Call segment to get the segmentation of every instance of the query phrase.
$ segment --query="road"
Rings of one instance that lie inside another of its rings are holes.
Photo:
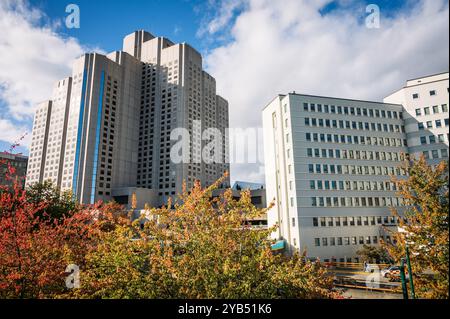
[[[338,290],[342,291],[344,296],[348,298],[361,299],[400,299],[402,298],[400,282],[391,282],[386,278],[382,277],[379,272],[370,273],[352,269],[331,269],[330,271],[335,277],[335,283]],[[394,292],[395,289],[399,292]]]

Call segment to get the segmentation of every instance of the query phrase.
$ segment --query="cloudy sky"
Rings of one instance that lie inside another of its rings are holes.
[[[188,42],[203,53],[205,68],[217,79],[218,93],[230,101],[230,126],[242,128],[261,127],[261,110],[276,94],[294,91],[304,93],[381,101],[384,96],[401,87],[407,79],[449,70],[449,0],[373,0],[369,1],[355,0],[192,0],[106,1],[0,0],[0,103],[0,150],[7,149],[8,145],[30,131],[35,104],[49,97],[55,81],[69,74],[73,59],[86,51],[107,52],[121,48],[122,37],[137,29],[145,29],[154,34],[168,37],[177,42]],[[232,165],[232,180],[264,181],[263,164]],[[65,26],[66,6],[74,2],[81,8],[81,29],[69,29]],[[368,28],[366,6],[375,3],[380,9],[380,28]],[[27,153],[28,135],[23,139],[21,151]]]

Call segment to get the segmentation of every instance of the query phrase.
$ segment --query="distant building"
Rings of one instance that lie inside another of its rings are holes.
[[[234,200],[239,200],[241,196],[241,192],[245,190],[250,190],[251,201],[254,206],[260,209],[267,208],[266,193],[265,184],[246,182],[238,181],[234,183],[233,188],[231,188]],[[249,224],[251,224],[255,229],[260,228],[267,228],[267,214],[264,214],[258,218],[249,220]],[[222,188],[213,191],[213,197],[218,197],[224,193],[227,190]]]
[[[11,186],[15,181],[19,181],[24,187],[27,168],[28,157],[20,155],[10,154],[6,152],[0,152],[0,185],[4,185]],[[15,173],[8,179],[7,177],[8,165],[15,169]]]
[[[404,119],[409,153],[417,157],[423,154],[430,164],[436,164],[443,160],[448,161],[449,147],[449,72],[442,73],[413,79],[407,81],[405,86],[399,90],[384,98],[384,102],[391,103],[402,104],[404,108]]]

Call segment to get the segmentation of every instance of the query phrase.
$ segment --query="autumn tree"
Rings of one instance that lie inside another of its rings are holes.
[[[233,198],[231,191],[227,191],[219,198],[211,199],[212,190],[220,184],[220,179],[216,184],[203,190],[198,182],[189,193],[185,188],[176,203],[169,202],[166,207],[148,210],[141,220],[131,222],[125,218],[118,220],[111,229],[102,233],[99,245],[86,256],[86,264],[81,273],[81,288],[70,293],[69,297],[94,298],[330,298],[338,296],[332,290],[332,279],[318,263],[309,262],[297,255],[290,257],[273,253],[268,236],[275,229],[255,230],[246,225],[246,220],[256,217],[266,212],[266,209],[257,209],[252,205],[249,192],[244,191],[239,201]]]
[[[85,254],[95,242],[94,230],[96,225],[91,210],[77,211],[70,214],[72,216],[59,219],[49,219],[46,210],[49,204],[44,201],[38,203],[28,202],[26,193],[17,182],[10,189],[0,192],[0,298],[52,298],[66,292],[65,279],[65,269],[70,264],[83,265]]]
[[[406,162],[405,167],[408,172],[409,178],[395,180],[398,186],[400,196],[404,198],[408,205],[406,212],[402,215],[394,211],[399,220],[399,227],[401,231],[393,234],[396,244],[384,244],[390,255],[398,262],[405,257],[406,246],[409,247],[411,263],[414,276],[415,289],[418,296],[424,298],[449,298],[449,219],[448,166],[444,161],[435,166],[429,166],[423,156],[419,159],[414,159]]]

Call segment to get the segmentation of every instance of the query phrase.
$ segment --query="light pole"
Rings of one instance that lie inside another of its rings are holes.
[[[403,299],[408,299],[408,295],[406,281],[404,269],[405,267],[405,259],[403,258],[401,259],[400,272],[401,280],[403,296]]]
[[[415,299],[415,291],[414,287],[412,271],[409,254],[409,248],[407,242],[406,245],[406,259],[408,271],[409,280],[410,288],[411,299]]]

